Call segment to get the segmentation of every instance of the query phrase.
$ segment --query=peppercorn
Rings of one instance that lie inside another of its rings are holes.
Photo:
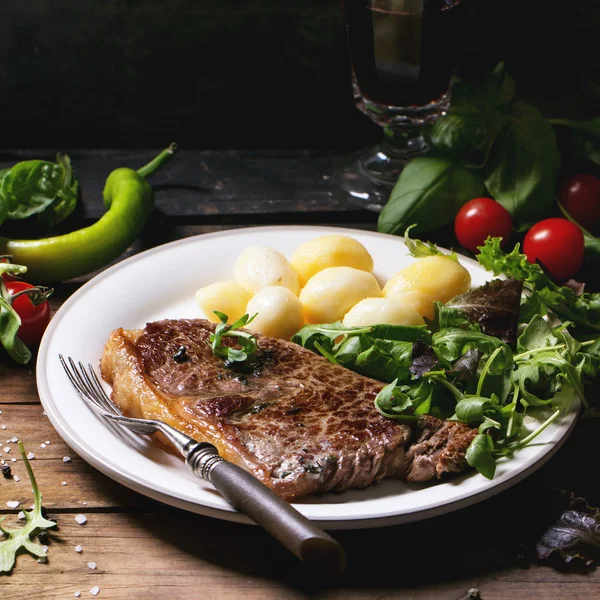
[[[42,531],[37,536],[40,543],[44,545],[48,545],[49,541],[49,537],[47,532],[46,531]]]
[[[4,465],[1,470],[4,477],[8,479],[12,478],[12,476],[11,467],[8,465]]]

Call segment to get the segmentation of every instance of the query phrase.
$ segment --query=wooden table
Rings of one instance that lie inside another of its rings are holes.
[[[199,516],[159,504],[112,481],[85,463],[62,441],[45,416],[36,391],[35,363],[20,368],[4,358],[0,364],[0,421],[2,442],[16,436],[36,455],[32,462],[50,518],[57,519],[58,527],[50,537],[48,563],[39,565],[30,555],[21,555],[11,576],[0,576],[0,598],[11,600],[42,600],[72,598],[77,590],[86,599],[95,585],[101,587],[97,598],[130,598],[152,600],[306,599],[467,599],[470,588],[477,588],[484,599],[600,599],[600,570],[585,574],[564,573],[546,566],[519,566],[518,555],[535,537],[538,529],[549,524],[540,517],[554,487],[568,489],[587,498],[594,506],[600,504],[598,469],[598,420],[582,420],[564,447],[541,470],[507,492],[456,513],[413,524],[376,529],[332,532],[345,548],[350,562],[344,575],[338,578],[316,578],[259,528]],[[296,152],[206,152],[181,152],[163,172],[155,176],[157,210],[141,238],[127,254],[182,237],[234,227],[279,223],[328,224],[375,229],[376,215],[348,205],[336,192],[332,176],[340,158],[326,153]],[[141,166],[152,152],[70,152],[84,189],[79,218],[87,222],[102,214],[100,195],[105,176],[116,166]],[[20,481],[0,479],[0,512],[14,522],[16,510],[7,509],[6,501],[18,500],[28,507],[33,499],[20,458],[12,466]],[[52,302],[55,311],[89,276],[57,286]],[[9,164],[18,158],[52,156],[38,151],[4,154],[1,158]],[[81,527],[75,520],[77,514],[85,514],[88,522]],[[7,459],[17,455],[16,444],[11,443]]]

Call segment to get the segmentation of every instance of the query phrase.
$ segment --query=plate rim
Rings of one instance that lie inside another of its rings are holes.
[[[49,348],[53,333],[70,307],[74,304],[93,287],[114,273],[167,249],[193,243],[199,240],[266,230],[270,231],[303,230],[314,232],[367,236],[382,239],[394,239],[401,243],[405,238],[369,230],[323,225],[261,225],[248,227],[238,227],[190,236],[153,247],[126,258],[109,267],[86,282],[59,307],[44,334],[39,347],[36,363],[36,382],[41,403],[51,423],[67,444],[83,459],[102,473],[120,484],[157,501],[198,514],[239,523],[255,525],[249,518],[235,510],[228,510],[191,501],[150,487],[143,477],[122,473],[118,464],[103,457],[99,457],[82,445],[55,413],[51,394],[45,372],[50,366]],[[372,528],[423,520],[465,508],[491,497],[515,485],[543,466],[560,448],[569,437],[576,423],[581,403],[575,398],[572,408],[564,417],[572,420],[560,439],[546,444],[548,448],[541,456],[528,458],[517,473],[508,472],[496,480],[491,480],[485,489],[447,501],[436,502],[421,510],[397,513],[390,511],[379,516],[354,516],[350,518],[332,515],[325,519],[309,518],[327,530]],[[477,260],[459,254],[460,261],[482,270]],[[302,504],[292,503],[294,507],[301,511]],[[446,248],[439,246],[440,251],[452,252]]]

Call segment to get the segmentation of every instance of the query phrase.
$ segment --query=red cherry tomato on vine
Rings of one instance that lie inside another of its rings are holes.
[[[571,222],[563,218],[550,218],[539,222],[529,229],[524,239],[523,246],[523,251],[530,263],[535,263],[539,260],[556,280],[565,280],[573,276],[581,267],[584,255],[584,238],[581,229]]]
[[[500,237],[504,240],[500,243],[503,247],[509,240],[512,232],[512,219],[510,214],[501,204],[490,198],[481,197],[472,199],[463,205],[455,217],[454,230],[459,243],[465,248],[473,252],[477,252],[477,247],[483,245],[488,236],[495,237]]]
[[[14,299],[12,306],[19,316],[22,322],[17,335],[20,340],[25,344],[29,346],[35,345],[39,343],[46,328],[50,321],[51,315],[49,302],[45,300],[40,304],[34,306],[28,295],[23,294]],[[20,281],[14,280],[5,282],[6,287],[10,294],[14,295],[26,289],[30,289],[35,287],[27,283]]]
[[[562,204],[569,214],[583,227],[590,230],[596,230],[600,224],[600,179],[590,174],[582,173],[571,176],[564,184],[560,193],[560,199]]]

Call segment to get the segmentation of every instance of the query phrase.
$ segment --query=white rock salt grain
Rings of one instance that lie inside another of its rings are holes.
[[[16,462],[16,458],[12,457],[14,458],[11,458],[11,462]]]
[[[23,520],[27,519],[26,518],[25,512],[21,511],[18,514],[18,519]]]
[[[13,509],[18,507],[20,503],[17,501],[7,501],[6,504],[9,508],[13,508]]]
[[[79,597],[81,596],[81,592],[80,591],[76,591],[75,593],[74,591],[74,595],[75,597]]]
[[[94,570],[97,568],[97,564],[94,562],[88,562],[87,565],[89,569]]]
[[[10,439],[10,442],[17,443],[18,441],[18,437],[14,436]]]
[[[97,596],[100,590],[99,586],[95,586],[91,589],[90,590],[90,594],[94,596]]]
[[[4,430],[6,429],[6,425],[2,424],[4,425],[0,425],[0,429]]]
[[[51,442],[46,440],[45,443],[46,445],[50,445],[51,443]]]
[[[65,456],[64,458],[63,456],[63,461],[64,463],[68,463],[72,462],[72,460],[69,456]]]
[[[66,481],[62,481],[62,486],[66,486],[67,484],[67,482]]]
[[[15,475],[14,474],[13,479],[15,482],[19,482],[20,480],[19,476]]]
[[[45,443],[41,443],[40,446],[40,448],[44,449],[46,448],[46,444]]]
[[[77,514],[75,518],[76,522],[81,525],[85,524],[87,522],[87,518],[82,514]]]
[[[76,547],[75,545],[75,552],[80,553],[81,553],[83,549],[81,545],[77,545]]]
[[[34,453],[33,452],[29,452],[27,455],[27,459],[29,460],[33,460],[35,457]]]
[[[48,546],[47,545],[43,545],[42,547],[43,551],[47,553],[48,549]]]
[[[5,453],[9,453],[11,449],[9,448],[11,447],[5,446],[3,450],[4,450]]]

